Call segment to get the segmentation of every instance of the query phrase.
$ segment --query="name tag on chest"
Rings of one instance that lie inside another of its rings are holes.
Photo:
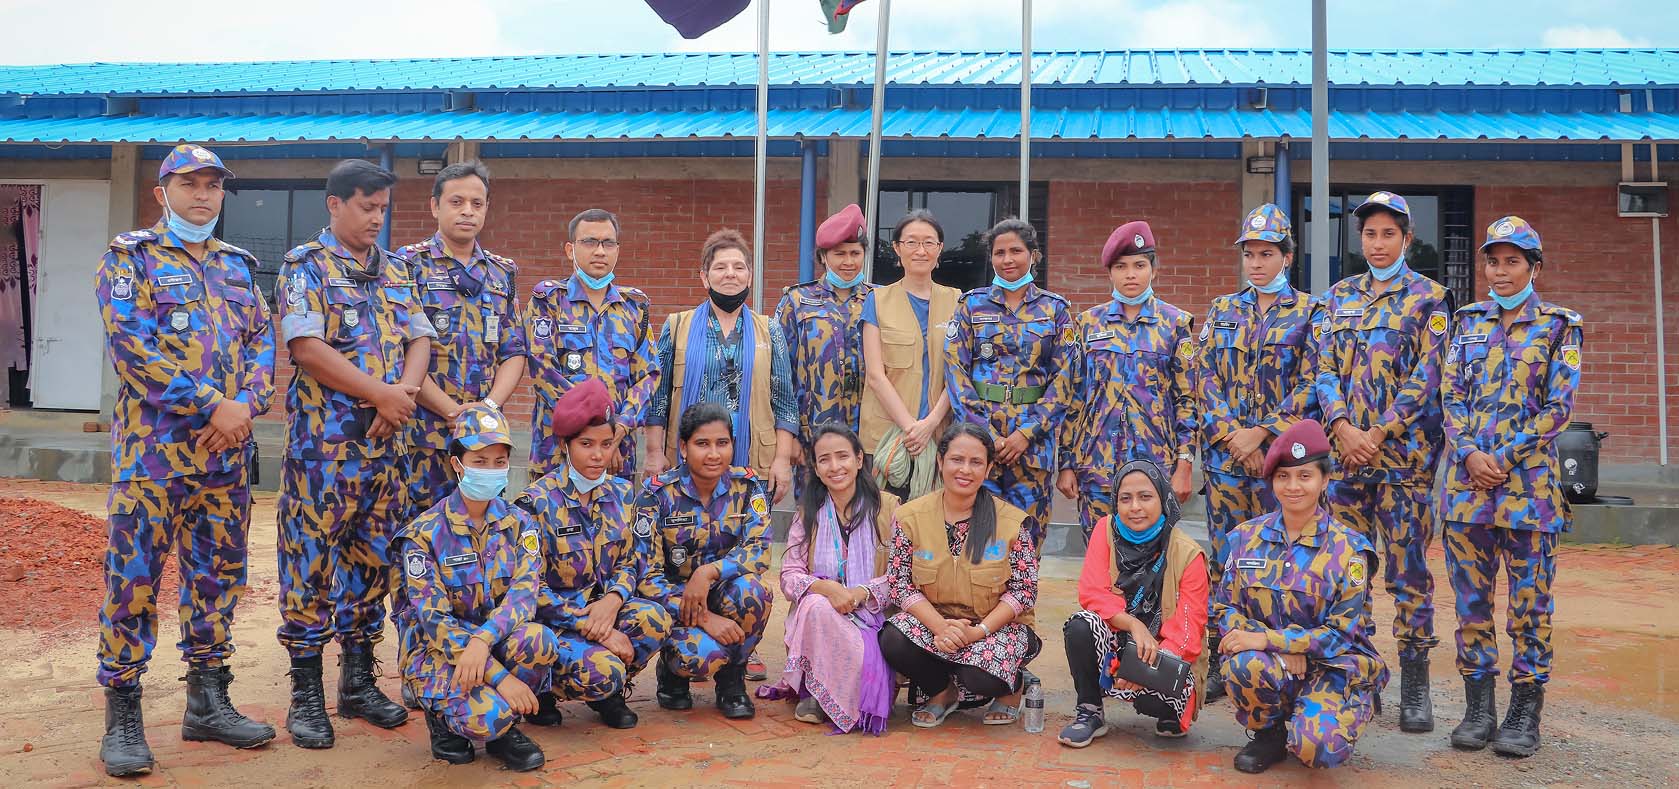
[[[556,324],[553,328],[553,332],[564,334],[584,334],[587,330],[585,326],[578,324]]]
[[[1348,308],[1338,308],[1335,313],[1336,318],[1357,317],[1362,317],[1365,311],[1363,307],[1352,307]]]
[[[160,287],[167,287],[179,285],[186,285],[194,283],[194,277],[190,274],[182,274],[178,275],[172,275],[160,276],[154,279],[154,285]]]
[[[1233,321],[1213,321],[1213,328],[1219,330],[1233,330],[1238,328],[1238,324]]]
[[[824,302],[820,299],[811,297],[800,297],[799,301],[801,305],[819,307],[824,306]]]
[[[559,526],[555,531],[556,536],[563,537],[576,535],[582,533],[582,523],[571,523],[565,525]]]
[[[442,560],[442,564],[446,567],[452,567],[475,564],[479,561],[477,554],[471,553],[466,553],[446,557]]]
[[[1101,330],[1089,332],[1086,337],[1086,342],[1095,342],[1114,338],[1116,334],[1114,330]]]
[[[673,515],[666,518],[665,521],[666,526],[672,527],[693,526],[697,524],[697,516],[692,513],[681,515]]]
[[[1479,334],[1469,334],[1461,335],[1457,338],[1457,342],[1461,345],[1476,344],[1485,344],[1488,340],[1488,335],[1484,333]]]
[[[1237,570],[1263,570],[1267,568],[1269,560],[1261,558],[1238,558],[1236,564]]]
[[[1001,316],[994,314],[977,314],[971,316],[970,323],[977,324],[1000,323]]]
[[[348,288],[353,289],[357,287],[356,283],[352,280],[348,278],[338,278],[328,278],[326,283],[329,287]]]
[[[452,292],[457,290],[451,280],[431,280],[426,282],[426,291],[441,291]]]

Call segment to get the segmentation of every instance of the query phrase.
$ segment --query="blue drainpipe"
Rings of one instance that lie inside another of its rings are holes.
[[[1276,145],[1274,176],[1274,186],[1275,202],[1290,219],[1293,223],[1291,188],[1291,170],[1289,144],[1285,142],[1280,142]]]
[[[392,190],[392,200],[388,201],[385,209],[383,222],[377,243],[381,249],[389,250],[391,246],[390,239],[395,186]],[[394,143],[384,143],[380,149],[380,166],[387,170],[394,170]]]
[[[805,139],[801,141],[802,171],[800,205],[799,282],[806,282],[815,278],[814,250],[816,225],[817,146],[816,141]]]

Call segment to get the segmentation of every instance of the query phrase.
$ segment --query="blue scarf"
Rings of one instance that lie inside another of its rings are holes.
[[[755,350],[754,315],[750,308],[743,307],[739,313],[737,331],[741,333],[741,381],[738,399],[739,407],[733,415],[732,435],[734,449],[733,466],[750,467],[750,450],[752,446],[749,418],[753,392]],[[709,342],[709,326],[714,317],[709,300],[696,308],[689,326],[686,346],[687,362],[683,382],[684,400],[681,404],[684,409],[703,400],[702,394],[705,384],[705,372],[713,351]]]

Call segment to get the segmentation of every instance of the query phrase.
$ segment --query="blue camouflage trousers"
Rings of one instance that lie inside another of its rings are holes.
[[[157,585],[170,552],[175,552],[180,575],[178,610],[181,635],[178,645],[187,664],[215,667],[234,653],[231,628],[234,612],[246,586],[247,539],[250,516],[250,496],[246,466],[232,471],[159,480],[136,480],[112,483],[108,501],[108,543],[105,559],[106,596],[100,611],[97,682],[106,687],[137,686],[156,642]]]
[[[1227,692],[1235,709],[1237,722],[1253,732],[1281,723],[1287,727],[1287,749],[1308,767],[1333,767],[1348,761],[1363,730],[1374,715],[1374,694],[1370,687],[1350,686],[1345,670],[1309,662],[1305,676],[1290,675],[1278,654],[1261,651],[1245,651],[1226,656],[1222,662]]]
[[[1555,574],[1556,533],[1456,522],[1447,522],[1443,537],[1449,579],[1454,592],[1459,625],[1456,634],[1458,669],[1463,676],[1478,680],[1499,675],[1498,645],[1492,610],[1496,595],[1496,581],[1500,563],[1505,567],[1507,586],[1506,630],[1515,649],[1508,680],[1513,684],[1547,682],[1553,653],[1551,617],[1554,605],[1551,590]]]
[[[385,614],[385,597],[393,585],[388,551],[400,518],[405,514],[406,489],[401,478],[404,464],[394,458],[332,460],[284,460],[278,510],[280,604],[282,620],[276,636],[293,658],[318,656],[325,644],[335,636],[343,643],[377,643],[382,637]]]
[[[438,715],[449,730],[480,744],[502,737],[518,722],[519,717],[496,689],[486,682],[466,691],[454,687],[452,666],[442,672],[448,675],[431,684],[443,690],[439,694],[421,694],[420,703],[423,708]],[[549,691],[551,668],[558,656],[559,645],[551,631],[539,624],[528,623],[513,630],[509,636],[491,649],[491,656],[513,676],[539,694]]]
[[[664,651],[667,665],[679,676],[695,679],[711,677],[718,670],[730,664],[743,664],[756,648],[767,626],[773,594],[756,576],[745,575],[720,584],[712,590],[708,603],[708,610],[736,622],[746,634],[739,644],[724,646],[699,627],[674,625]]]
[[[1423,657],[1439,643],[1434,629],[1433,580],[1425,555],[1433,539],[1434,514],[1431,487],[1333,479],[1328,485],[1327,496],[1334,518],[1365,536],[1380,552],[1384,583],[1387,593],[1393,596],[1396,610],[1393,629],[1402,660]],[[1365,601],[1367,634],[1373,634],[1372,595],[1366,594]]]
[[[1035,550],[1041,554],[1053,502],[1055,474],[1050,470],[1036,468],[1017,461],[1014,465],[997,467],[985,484],[992,493],[1025,512],[1028,516],[1023,529],[1030,535]]]
[[[633,648],[633,659],[627,663],[602,645],[590,641],[574,630],[567,629],[554,631],[558,641],[559,656],[553,668],[553,692],[559,698],[568,700],[597,701],[609,698],[623,691],[626,685],[659,650],[671,632],[671,615],[661,606],[640,598],[632,598],[620,608],[615,628],[627,636]]]

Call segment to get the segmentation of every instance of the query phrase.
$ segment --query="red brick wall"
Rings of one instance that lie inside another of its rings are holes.
[[[1050,185],[1049,224],[1051,260],[1050,287],[1068,298],[1079,311],[1111,299],[1111,283],[1098,258],[1111,231],[1120,224],[1139,219],[1148,221],[1156,239],[1160,271],[1154,284],[1157,296],[1201,318],[1213,297],[1237,289],[1238,260],[1230,245],[1231,229],[1240,223],[1241,212],[1239,184],[1232,182],[1152,183],[1138,184],[1120,183],[1054,182]]]
[[[1502,216],[1516,214],[1528,220],[1541,232],[1546,260],[1537,287],[1544,299],[1579,311],[1585,323],[1581,388],[1577,393],[1575,417],[1612,434],[1603,445],[1603,460],[1610,462],[1653,462],[1658,458],[1657,385],[1651,220],[1623,218],[1616,216],[1616,188],[1612,185],[1601,187],[1478,187],[1474,198],[1479,229]],[[1667,313],[1668,401],[1670,431],[1679,432],[1679,388],[1671,384],[1679,378],[1679,223],[1663,219],[1663,289]],[[1669,434],[1669,457],[1679,458],[1679,436]],[[1477,271],[1477,293],[1485,288]]]

